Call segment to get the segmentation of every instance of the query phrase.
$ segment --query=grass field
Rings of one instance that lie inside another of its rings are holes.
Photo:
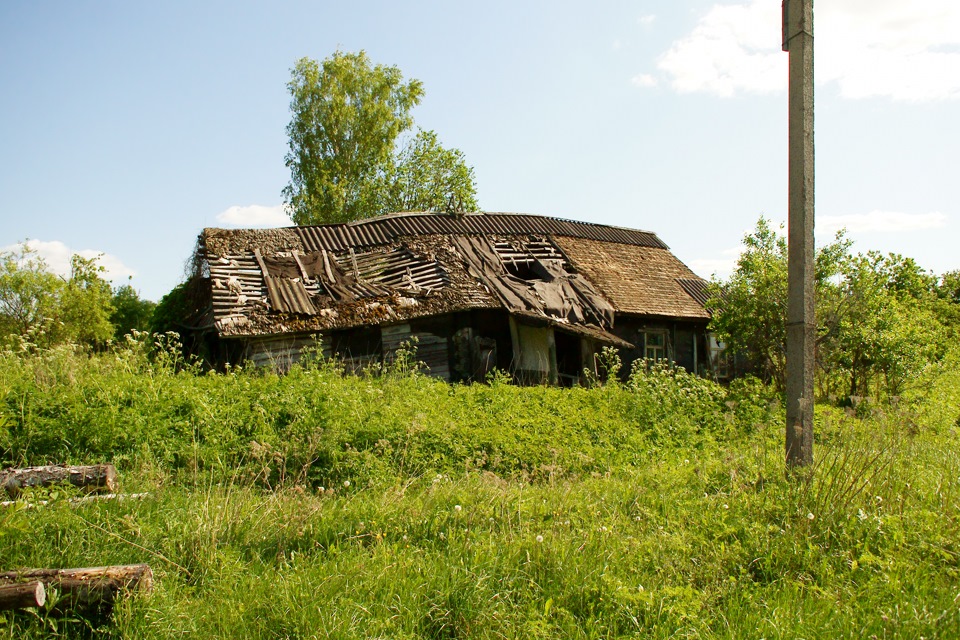
[[[495,379],[489,385],[449,386],[401,368],[366,377],[342,376],[334,364],[317,363],[282,377],[252,370],[213,375],[176,367],[169,357],[150,361],[136,344],[115,354],[90,358],[64,350],[0,357],[0,464],[22,466],[57,462],[116,463],[125,493],[150,493],[140,500],[75,504],[65,489],[39,491],[0,511],[0,569],[150,563],[157,579],[152,594],[122,599],[109,619],[55,618],[43,612],[0,612],[0,638],[94,637],[139,638],[960,638],[960,424],[960,368],[952,360],[917,383],[917,391],[892,405],[862,403],[854,409],[817,406],[816,469],[787,478],[782,457],[783,410],[768,389],[747,381],[727,388],[662,369],[635,374],[629,382],[585,389],[519,388]]]

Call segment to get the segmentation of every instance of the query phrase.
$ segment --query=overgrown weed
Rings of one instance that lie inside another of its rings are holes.
[[[117,461],[126,491],[148,491],[145,500],[77,504],[56,498],[38,509],[0,509],[0,563],[4,568],[152,563],[158,584],[153,594],[119,602],[112,621],[93,629],[88,620],[57,621],[59,637],[387,637],[398,638],[801,637],[955,637],[960,630],[955,599],[960,570],[957,433],[948,426],[923,422],[929,414],[920,398],[862,413],[818,406],[815,467],[800,479],[783,473],[783,407],[761,384],[746,380],[727,389],[660,365],[635,370],[626,383],[599,383],[591,389],[519,388],[496,378],[488,385],[450,386],[406,369],[357,378],[322,360],[293,367],[286,376],[242,369],[211,375],[154,359],[136,345],[116,357],[54,352],[0,359],[0,455],[6,463]],[[44,617],[5,613],[2,637],[49,638],[52,630]]]

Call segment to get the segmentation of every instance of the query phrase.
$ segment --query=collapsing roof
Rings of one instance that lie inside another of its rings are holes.
[[[419,318],[480,309],[503,309],[515,316],[623,347],[630,344],[610,333],[617,314],[703,321],[710,317],[701,300],[704,282],[679,261],[654,233],[537,216],[509,214],[444,215],[416,213],[390,215],[352,223],[262,230],[205,229],[199,238],[197,263],[209,286],[209,303],[202,320],[193,320],[227,339],[317,332],[405,322]]]

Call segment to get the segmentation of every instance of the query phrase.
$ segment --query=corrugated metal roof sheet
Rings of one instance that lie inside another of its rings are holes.
[[[317,310],[311,299],[310,295],[301,281],[287,278],[265,276],[265,281],[271,302],[276,310],[280,312],[311,315],[316,314]]]
[[[678,278],[677,280],[686,293],[707,309],[710,297],[709,282],[700,278]]]
[[[566,220],[533,215],[493,213],[450,215],[423,213],[390,214],[388,215],[345,224],[307,226],[292,228],[300,236],[307,251],[326,250],[341,250],[351,247],[366,247],[388,244],[403,236],[432,235],[477,235],[486,234],[519,235],[536,234],[565,236],[638,246],[665,249],[669,248],[654,233],[579,221]]]

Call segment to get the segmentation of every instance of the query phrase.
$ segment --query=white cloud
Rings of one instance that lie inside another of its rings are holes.
[[[722,258],[704,258],[692,260],[688,264],[691,270],[702,277],[709,278],[715,276],[720,279],[726,279],[734,272],[738,260],[745,249],[744,245],[741,244],[736,247],[721,251]]]
[[[788,58],[780,50],[780,4],[769,0],[754,0],[750,4],[716,5],[705,14],[690,34],[674,42],[658,61],[658,67],[672,77],[671,84],[679,92],[705,92],[728,97],[740,91],[763,93],[781,90],[785,85]]]
[[[271,206],[256,205],[242,206],[232,206],[216,216],[217,221],[226,226],[244,228],[280,227],[293,225],[293,221],[287,213],[283,204]]]
[[[865,214],[853,214],[834,216],[820,216],[815,219],[818,233],[834,233],[838,230],[843,228],[852,233],[876,232],[881,233],[896,233],[944,228],[947,223],[947,216],[939,212],[916,214],[876,210]]]
[[[654,76],[649,74],[638,74],[631,79],[631,84],[638,87],[647,88],[657,86],[658,82]]]
[[[97,263],[104,268],[103,278],[116,282],[136,275],[135,271],[123,263],[120,259],[115,256],[95,250],[73,250],[61,241],[26,240],[25,244],[39,255],[46,263],[51,271],[65,278],[70,276],[71,269],[70,262],[72,256],[76,254],[88,259],[97,259]],[[0,248],[1,252],[15,252],[19,250],[19,243]]]
[[[652,14],[647,14],[639,17],[638,20],[638,24],[645,26],[649,26],[653,24],[656,19],[656,15]]]
[[[842,96],[849,98],[883,97],[903,101],[925,101],[960,98],[960,3],[950,0],[835,0],[815,6],[816,77],[819,83],[835,82]],[[786,88],[788,55],[781,51],[781,3],[771,0],[751,0],[735,4],[715,5],[704,14],[691,32],[674,43],[658,60],[658,67],[670,77],[673,88],[680,92],[704,92],[722,96],[781,91]]]

